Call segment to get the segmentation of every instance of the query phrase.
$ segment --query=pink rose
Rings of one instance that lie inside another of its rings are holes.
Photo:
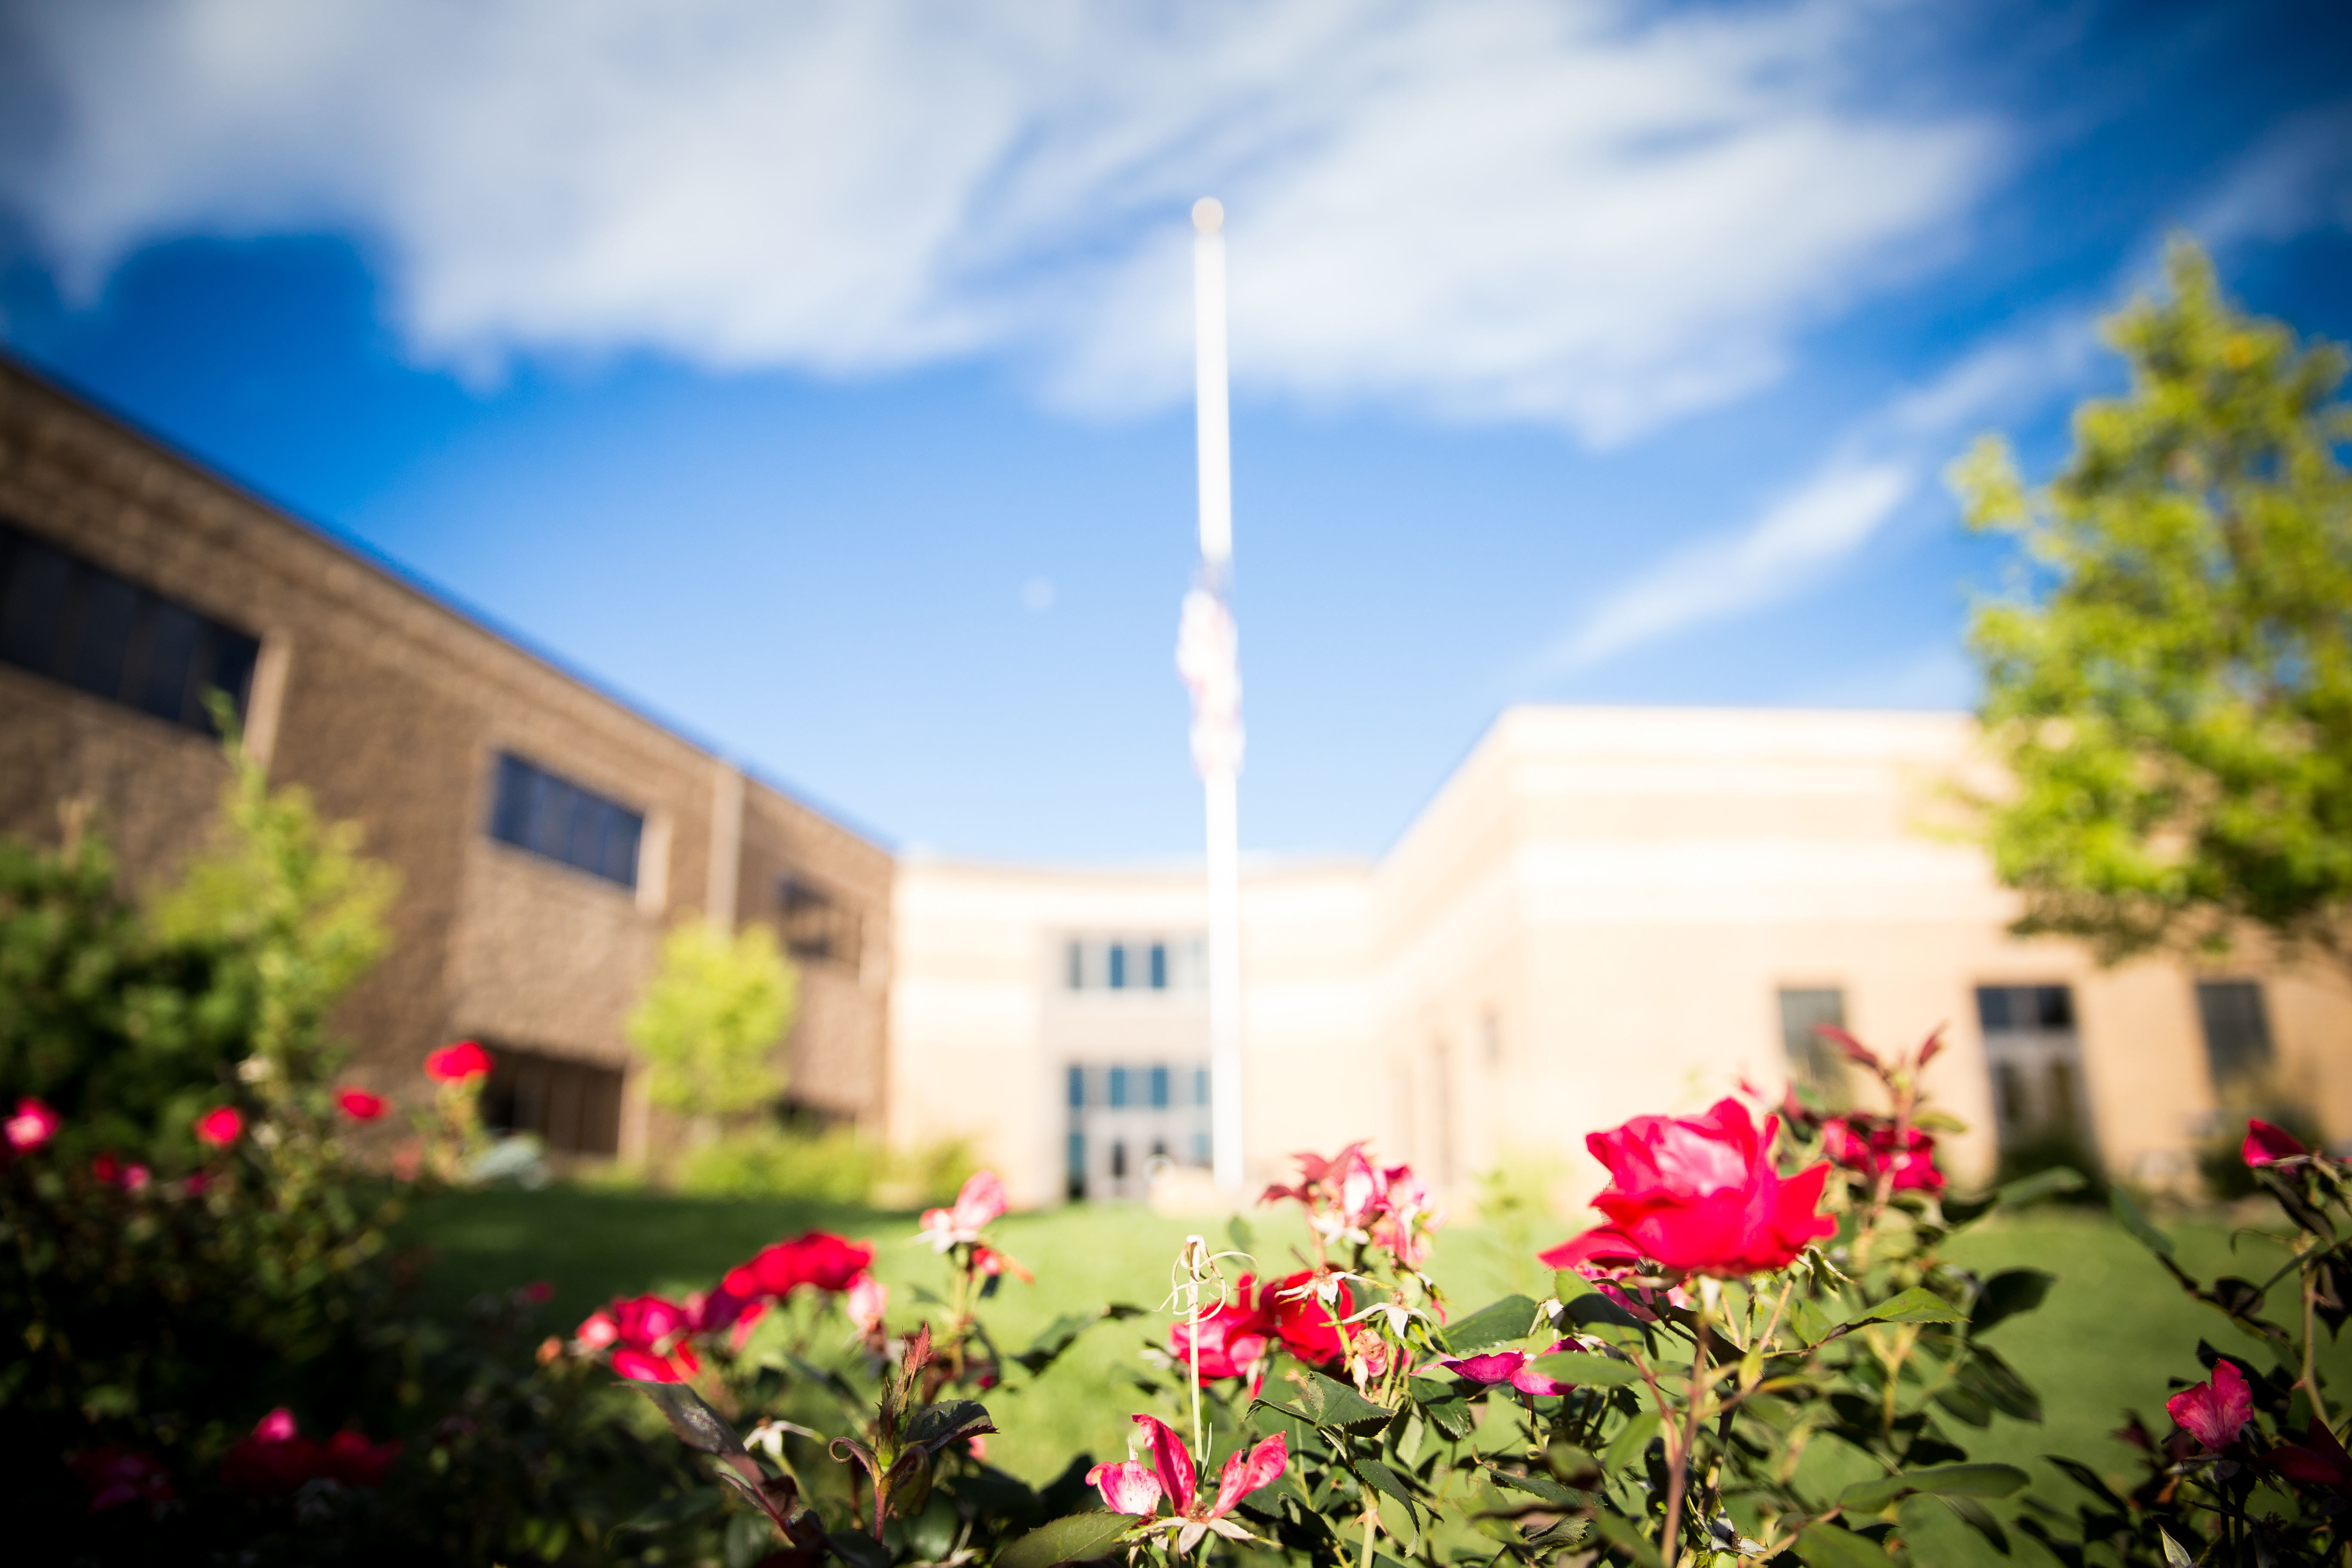
[[[37,1097],[21,1097],[15,1113],[0,1123],[0,1139],[4,1139],[9,1151],[21,1154],[37,1150],[52,1139],[61,1125],[61,1119],[56,1111]]]
[[[243,1133],[245,1121],[242,1112],[233,1106],[218,1106],[199,1117],[194,1123],[194,1134],[200,1142],[210,1147],[224,1148],[236,1142]]]
[[[2256,1168],[2309,1155],[2310,1150],[2292,1134],[2280,1127],[2262,1120],[2249,1118],[2246,1136],[2242,1146],[2242,1155],[2246,1164]]]
[[[2189,1387],[2168,1400],[2166,1407],[2177,1424],[2209,1450],[2217,1452],[2228,1447],[2253,1416],[2250,1387],[2235,1365],[2226,1360],[2218,1361],[2208,1382]]]

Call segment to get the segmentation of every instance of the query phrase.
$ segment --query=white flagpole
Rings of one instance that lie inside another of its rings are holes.
[[[1243,744],[1235,630],[1226,598],[1232,548],[1225,268],[1222,205],[1205,197],[1192,209],[1194,227],[1197,433],[1201,581],[1187,599],[1180,635],[1179,665],[1193,695],[1192,751],[1205,789],[1212,1148],[1214,1181],[1226,1193],[1238,1194],[1244,1183],[1241,967],[1239,951],[1237,784]]]

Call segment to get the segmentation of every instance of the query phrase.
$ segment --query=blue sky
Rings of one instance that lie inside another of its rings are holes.
[[[2167,233],[2199,234],[2241,298],[2315,333],[2352,336],[2352,30],[2341,5],[1555,3],[1148,5],[416,0],[323,8],[281,0],[0,5],[0,332],[17,354],[731,754],[903,846],[1049,859],[1183,856],[1201,830],[1171,641],[1194,551],[1185,210],[1203,193],[1226,202],[1234,294],[1236,587],[1250,742],[1242,836],[1253,850],[1375,853],[1391,841],[1504,705],[1517,701],[1954,708],[1971,698],[1959,636],[1969,593],[2001,580],[1999,548],[1961,534],[1939,470],[1979,428],[2007,428],[2039,468],[2063,452],[2064,410],[2116,382],[2093,324],[2153,273]]]

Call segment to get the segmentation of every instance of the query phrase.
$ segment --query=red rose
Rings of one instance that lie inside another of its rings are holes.
[[[95,1515],[110,1509],[139,1501],[153,1504],[170,1501],[174,1496],[168,1473],[152,1455],[113,1444],[75,1452],[65,1463],[85,1488],[90,1514]]]
[[[284,1497],[320,1473],[324,1454],[318,1444],[299,1434],[295,1416],[283,1406],[266,1414],[250,1435],[229,1449],[222,1461],[221,1480],[232,1490],[254,1497]]]
[[[245,1123],[242,1112],[233,1106],[223,1105],[213,1109],[198,1118],[194,1124],[194,1134],[200,1142],[211,1147],[221,1148],[235,1142],[242,1134]]]
[[[1823,1123],[1823,1151],[1839,1165],[1874,1181],[1892,1171],[1891,1191],[1917,1190],[1937,1194],[1945,1189],[1946,1179],[1934,1162],[1935,1142],[1930,1134],[1915,1128],[1908,1131],[1898,1152],[1895,1127],[1874,1117],[1851,1116],[1832,1119]]]
[[[727,1292],[747,1300],[762,1295],[782,1299],[800,1285],[810,1285],[828,1293],[839,1293],[869,1267],[874,1254],[870,1245],[851,1242],[838,1235],[812,1231],[796,1239],[770,1245],[747,1263],[728,1271],[721,1283]]]
[[[467,1040],[431,1051],[425,1059],[425,1071],[429,1078],[440,1082],[462,1082],[486,1075],[491,1070],[491,1060],[488,1052],[477,1042]]]
[[[37,1097],[21,1097],[16,1112],[0,1124],[0,1135],[10,1151],[16,1153],[31,1152],[49,1142],[61,1126],[61,1117]]]
[[[1343,1280],[1329,1282],[1337,1293],[1334,1300],[1328,1304],[1312,1289],[1296,1295],[1318,1278],[1316,1270],[1301,1270],[1271,1283],[1265,1289],[1273,1303],[1274,1330],[1286,1350],[1304,1363],[1320,1367],[1343,1359],[1345,1351],[1341,1331],[1335,1323],[1351,1315],[1355,1310],[1351,1293]]]
[[[386,1470],[402,1447],[397,1440],[375,1444],[355,1430],[347,1429],[337,1433],[326,1445],[320,1461],[320,1473],[351,1487],[380,1488]]]
[[[2260,1167],[2292,1159],[2309,1156],[2310,1151],[2300,1140],[2284,1129],[2262,1120],[2249,1118],[2247,1134],[2242,1145],[2242,1157],[2250,1167]]]
[[[1617,1130],[1588,1135],[1588,1147],[1611,1173],[1612,1181],[1592,1203],[1643,1255],[1671,1268],[1735,1278],[1786,1267],[1811,1242],[1834,1233],[1835,1221],[1816,1212],[1830,1167],[1825,1162],[1786,1180],[1778,1175],[1769,1154],[1778,1121],[1768,1116],[1759,1130],[1740,1102],[1727,1097],[1701,1117],[1638,1116]]]
[[[383,1097],[358,1088],[345,1088],[338,1093],[337,1101],[340,1110],[352,1120],[362,1122],[373,1121],[383,1116],[389,1108]]]
[[[2209,1451],[2218,1452],[2228,1447],[2253,1417],[2252,1394],[2242,1373],[2229,1360],[2218,1361],[2208,1382],[2191,1386],[2168,1399],[2167,1409],[2177,1424]]]
[[[1199,1377],[1203,1384],[1229,1378],[1253,1378],[1270,1350],[1275,1321],[1266,1300],[1257,1291],[1254,1276],[1243,1275],[1223,1304],[1203,1311],[1198,1324]],[[1180,1318],[1170,1329],[1169,1350],[1178,1367],[1190,1371],[1195,1339],[1190,1318]]]

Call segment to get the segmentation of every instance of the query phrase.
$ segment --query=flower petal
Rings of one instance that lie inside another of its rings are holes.
[[[1132,1419],[1150,1432],[1152,1456],[1162,1490],[1180,1515],[1191,1512],[1196,1493],[1194,1461],[1181,1437],[1170,1426],[1149,1415],[1138,1414]]]
[[[1243,1497],[1273,1482],[1284,1473],[1287,1459],[1286,1435],[1277,1433],[1262,1440],[1245,1455],[1237,1451],[1228,1458],[1222,1472],[1217,1495],[1209,1513],[1212,1520],[1218,1519],[1231,1511]]]
[[[1162,1491],[1159,1481],[1149,1467],[1139,1461],[1130,1460],[1113,1464],[1099,1464],[1087,1472],[1086,1480],[1098,1489],[1107,1507],[1113,1512],[1145,1517],[1153,1516]]]

